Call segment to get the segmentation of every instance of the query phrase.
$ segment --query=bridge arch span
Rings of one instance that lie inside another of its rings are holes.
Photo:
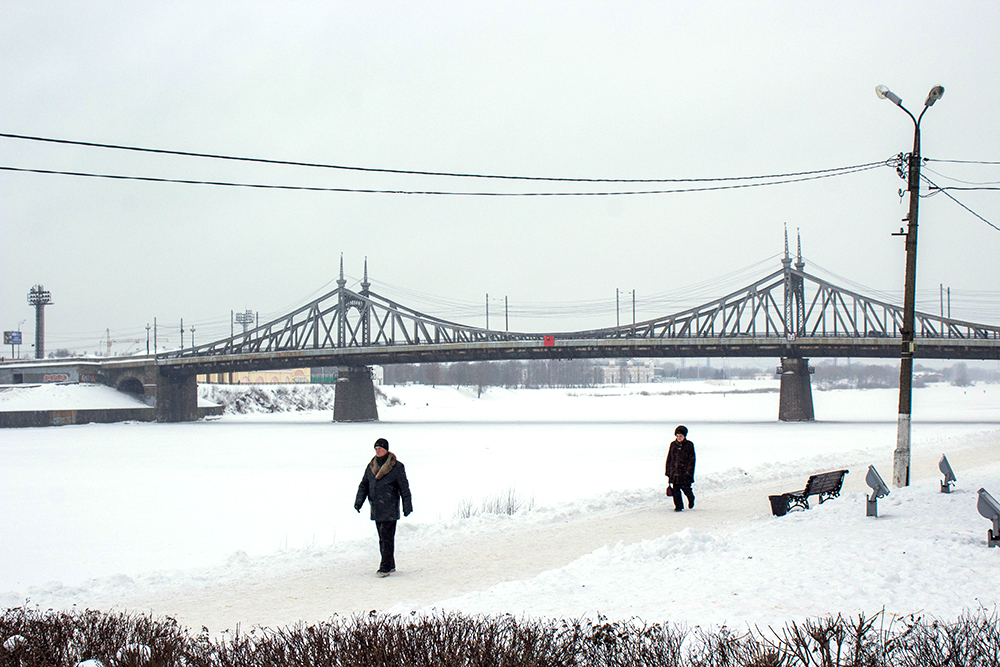
[[[141,398],[145,396],[145,389],[141,380],[134,376],[127,376],[119,380],[116,387],[118,391]]]

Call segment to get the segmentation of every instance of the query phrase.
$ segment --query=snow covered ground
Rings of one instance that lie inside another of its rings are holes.
[[[684,382],[582,390],[488,390],[479,398],[473,388],[384,387],[397,406],[381,406],[379,424],[333,424],[330,411],[233,416],[190,424],[114,424],[0,431],[0,605],[118,607],[171,615],[186,625],[218,631],[239,623],[277,625],[370,609],[398,612],[431,608],[568,617],[591,614],[699,624],[770,624],[830,613],[886,610],[898,614],[921,612],[947,618],[1000,601],[1000,550],[985,547],[988,522],[976,513],[976,492],[982,485],[1000,498],[1000,385],[930,386],[914,390],[913,485],[879,501],[879,518],[866,518],[864,474],[870,463],[891,477],[897,391],[814,391],[817,423],[777,423],[777,382],[766,381]],[[382,436],[406,465],[414,496],[414,514],[400,524],[397,539],[397,574],[385,580],[374,578],[378,549],[372,523],[352,510],[353,497],[376,438]],[[695,510],[675,513],[664,495],[663,458],[676,423],[688,424],[698,455]],[[809,511],[772,518],[766,495],[801,488],[810,473],[849,467],[844,495]],[[534,508],[514,515],[459,517],[461,509],[513,490]],[[946,452],[960,480],[953,495],[939,494],[937,461]]]

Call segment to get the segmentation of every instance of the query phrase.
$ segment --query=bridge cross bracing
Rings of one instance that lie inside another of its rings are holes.
[[[464,325],[418,311],[370,290],[366,263],[360,291],[347,289],[342,260],[336,288],[302,307],[248,331],[224,339],[156,356],[164,372],[181,375],[302,366],[329,366],[514,359],[554,359],[620,357],[900,357],[903,307],[842,288],[806,272],[800,245],[793,264],[787,242],[781,268],[715,300],[676,313],[624,326],[568,332],[509,332]],[[921,358],[1000,359],[1000,326],[975,323],[917,311],[915,321],[915,356]]]

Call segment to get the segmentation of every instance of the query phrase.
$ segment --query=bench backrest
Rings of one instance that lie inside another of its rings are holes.
[[[808,480],[804,492],[804,496],[812,495],[827,494],[833,492],[839,492],[845,476],[848,472],[847,470],[839,470],[810,476]]]

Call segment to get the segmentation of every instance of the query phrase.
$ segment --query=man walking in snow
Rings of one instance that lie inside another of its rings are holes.
[[[395,571],[394,552],[394,540],[396,524],[400,517],[400,500],[402,500],[403,515],[408,516],[412,511],[411,495],[403,464],[389,450],[389,444],[386,439],[380,438],[374,443],[375,455],[366,468],[358,490],[354,507],[359,512],[366,499],[369,501],[371,518],[375,522],[378,535],[381,559],[378,575],[383,578]]]
[[[689,429],[680,424],[675,430],[675,440],[671,442],[665,466],[665,474],[668,478],[668,482],[673,491],[673,498],[676,512],[683,511],[683,504],[682,491],[688,500],[688,509],[693,508],[695,497],[691,488],[694,481],[694,474],[696,457],[693,443],[686,438]]]

